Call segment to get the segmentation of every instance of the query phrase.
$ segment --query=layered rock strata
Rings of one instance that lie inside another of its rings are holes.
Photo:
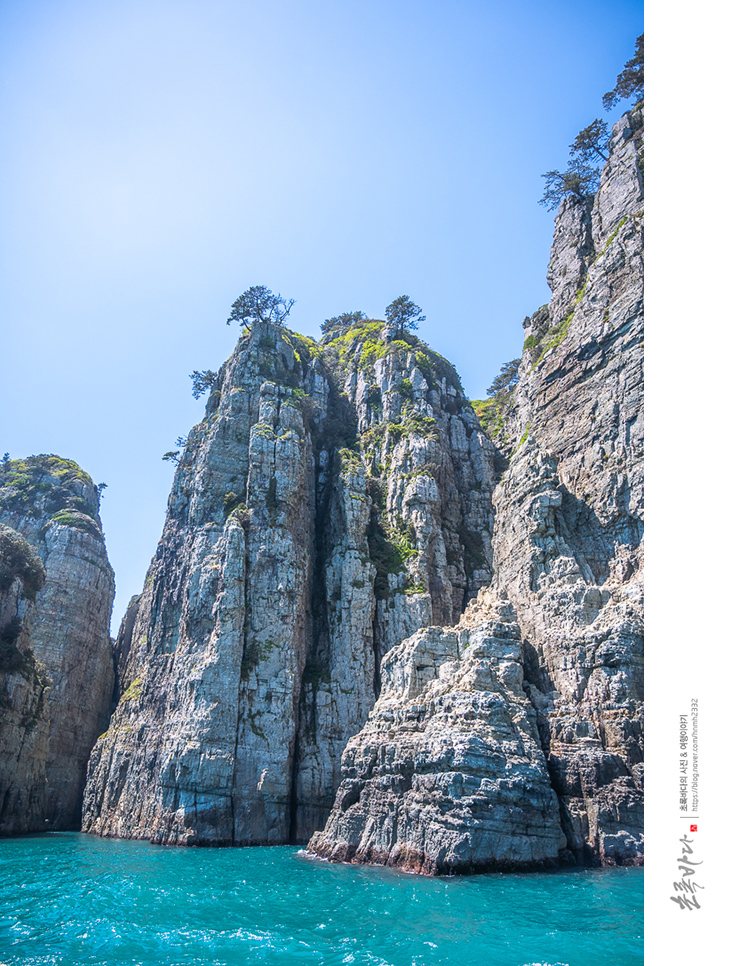
[[[559,798],[568,845],[581,862],[635,865],[643,855],[643,115],[639,106],[613,126],[609,157],[593,201],[565,199],[559,210],[548,276],[554,294],[546,312],[528,322],[518,388],[506,424],[511,440],[509,466],[495,495],[495,588],[513,600],[525,643],[527,689],[535,705],[549,767]]]
[[[34,617],[28,640],[34,660],[42,665],[50,686],[43,691],[48,730],[45,764],[46,798],[43,826],[48,830],[80,828],[81,803],[88,759],[93,744],[106,726],[110,712],[114,673],[109,627],[114,591],[114,578],[107,557],[99,516],[99,492],[87,474],[71,461],[47,455],[6,462],[0,470],[0,521],[17,531],[37,552],[45,571],[45,585],[36,593]],[[5,752],[0,767],[7,767],[12,754]],[[34,762],[43,756],[33,753]]]
[[[85,798],[83,828],[96,833],[189,844],[270,844],[305,840],[327,817],[340,777],[340,757],[348,738],[362,727],[380,689],[380,660],[395,644],[429,622],[455,623],[469,598],[491,578],[492,446],[485,437],[450,365],[410,335],[394,339],[377,320],[366,320],[318,344],[273,324],[257,323],[242,338],[213,386],[204,421],[191,431],[175,477],[164,531],[143,591],[128,614],[118,643],[120,698],[109,729],[93,750]]]
[[[318,855],[342,861],[370,861],[432,872],[538,865],[561,856],[561,832],[572,859],[589,864],[640,864],[643,860],[643,382],[643,121],[641,108],[635,108],[614,125],[609,157],[595,198],[566,197],[558,210],[548,278],[553,294],[550,302],[529,319],[516,388],[489,404],[500,406],[497,439],[506,468],[495,493],[491,592],[512,606],[521,645],[514,661],[524,675],[511,692],[499,691],[461,654],[456,633],[433,629],[406,642],[383,661],[391,682],[363,729],[346,747],[344,776],[330,820],[308,845]],[[531,701],[532,740],[542,748],[543,777],[553,788],[553,809],[509,812],[497,781],[489,785],[493,766],[507,784],[526,747],[513,756],[505,734],[501,766],[498,753],[462,769],[464,737],[500,724],[500,715],[524,716],[524,694]],[[470,709],[456,728],[439,702],[455,702],[454,692]],[[527,829],[541,826],[544,832],[538,853],[521,848]],[[499,663],[502,648],[493,638],[485,652]],[[486,819],[488,802],[494,805],[492,825]]]
[[[382,864],[417,872],[439,874],[544,868],[557,865],[566,843],[561,827],[558,802],[539,740],[535,710],[523,690],[523,648],[512,606],[483,589],[454,629],[432,627],[420,631],[387,654],[382,663],[383,689],[364,729],[348,743],[343,759],[343,778],[325,830],[314,835],[307,848],[316,855],[337,861]]]
[[[118,705],[108,731],[92,751],[82,827],[97,833],[188,844],[269,844],[304,840],[332,814],[310,845],[317,854],[345,861],[372,861],[430,873],[542,867],[567,858],[604,864],[641,862],[641,667],[643,467],[642,394],[642,119],[638,108],[617,123],[596,198],[565,198],[558,213],[548,278],[554,297],[529,320],[517,385],[503,404],[498,437],[504,473],[495,491],[495,450],[481,432],[451,366],[411,335],[371,319],[332,329],[319,345],[273,324],[254,324],[216,378],[202,423],[189,434],[173,486],[165,528],[142,594],[132,602],[117,643]],[[482,588],[480,598],[456,628],[465,606]]]

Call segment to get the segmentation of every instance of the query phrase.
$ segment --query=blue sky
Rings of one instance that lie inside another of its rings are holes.
[[[543,172],[564,165],[574,134],[602,112],[601,102],[643,31],[643,4],[630,0],[502,3],[489,0],[267,0],[124,0],[6,0],[0,7],[0,205],[0,311],[4,363],[0,391],[0,451],[19,457],[47,451],[71,458],[108,487],[101,507],[109,554],[118,578],[115,628],[131,594],[138,592],[161,533],[173,468],[160,457],[200,419],[204,402],[192,400],[189,372],[218,367],[232,351],[238,332],[225,324],[232,301],[250,285],[263,284],[296,301],[290,320],[293,329],[316,337],[322,319],[354,308],[378,317],[393,298],[406,292],[424,309],[421,337],[456,364],[470,397],[480,399],[501,365],[522,351],[522,318],[549,299],[545,276],[554,216],[539,206]]]

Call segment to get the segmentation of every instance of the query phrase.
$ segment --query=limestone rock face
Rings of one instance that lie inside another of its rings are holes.
[[[29,641],[35,660],[43,665],[51,686],[45,692],[49,727],[45,777],[47,782],[44,826],[47,830],[80,828],[83,787],[90,750],[109,719],[114,673],[109,627],[114,594],[114,578],[107,557],[98,514],[100,494],[89,477],[74,462],[54,456],[38,456],[5,464],[0,479],[0,520],[20,533],[39,554],[45,570],[45,583],[36,595],[34,616]]]
[[[643,116],[637,107],[614,125],[609,156],[595,199],[565,198],[558,212],[548,277],[553,299],[526,321],[526,341],[518,378],[503,413],[497,438],[506,468],[493,494],[489,594],[479,598],[485,630],[428,628],[389,653],[383,661],[384,690],[364,729],[349,742],[343,760],[343,778],[329,822],[309,843],[310,851],[333,860],[382,863],[431,873],[539,866],[568,857],[589,864],[640,864],[643,860],[643,208]],[[494,624],[496,604],[513,609]],[[463,649],[474,633],[482,643]]]
[[[410,633],[434,621],[456,622],[469,598],[491,578],[492,444],[485,438],[449,364],[416,341],[387,340],[382,322],[368,320],[319,344],[270,323],[255,324],[219,373],[202,423],[191,431],[175,478],[164,531],[144,589],[125,620],[117,647],[121,696],[110,726],[92,753],[84,805],[84,830],[175,843],[271,844],[305,840],[326,819],[340,779],[340,758],[348,738],[362,727],[380,689],[379,659]]]
[[[557,863],[566,843],[561,827],[558,802],[541,748],[534,709],[523,689],[523,654],[520,633],[511,605],[483,589],[454,629],[428,627],[389,652],[382,662],[383,689],[364,729],[348,743],[343,759],[343,779],[324,832],[315,834],[308,847],[314,854],[337,861],[368,862],[433,874],[548,867]]]

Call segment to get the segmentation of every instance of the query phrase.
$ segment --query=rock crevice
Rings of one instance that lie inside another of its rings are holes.
[[[92,753],[84,807],[84,828],[98,833],[190,844],[304,842],[327,817],[340,777],[340,758],[347,740],[362,727],[378,693],[380,659],[400,640],[435,620],[455,624],[468,600],[490,579],[493,453],[450,365],[417,340],[388,340],[382,321],[367,320],[318,344],[273,324],[256,323],[221,370],[203,421],[191,431],[174,481],[165,528],[143,592],[126,619],[117,646],[120,698],[111,725]]]
[[[438,874],[486,869],[536,868],[566,860],[590,864],[640,864],[643,860],[643,152],[643,115],[637,106],[614,126],[609,157],[595,199],[565,198],[558,211],[548,273],[553,298],[525,322],[526,338],[517,381],[504,402],[500,418],[485,415],[485,425],[495,428],[501,477],[492,494],[489,588],[467,612],[457,631],[429,627],[389,652],[383,661],[384,689],[364,728],[348,742],[343,759],[343,777],[330,818],[307,846],[314,854],[338,861],[371,862]]]

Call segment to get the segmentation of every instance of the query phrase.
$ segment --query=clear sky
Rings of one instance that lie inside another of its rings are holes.
[[[2,356],[0,450],[14,458],[45,452],[72,458],[107,488],[101,507],[109,555],[118,579],[114,631],[130,596],[139,591],[161,532],[174,468],[160,458],[202,416],[203,400],[192,400],[189,374],[195,369],[217,369],[231,352],[239,331],[224,324],[232,301],[250,285],[263,284],[295,301],[291,328],[316,337],[323,319],[356,308],[378,318],[397,295],[409,294],[427,314],[419,335],[456,365],[470,398],[481,398],[502,363],[521,354],[522,319],[550,297],[544,281],[554,216],[539,206],[543,171],[564,166],[574,134],[602,113],[601,95],[612,87],[643,28],[643,4],[634,0],[366,0],[4,0],[0,5],[0,205],[0,313]]]

